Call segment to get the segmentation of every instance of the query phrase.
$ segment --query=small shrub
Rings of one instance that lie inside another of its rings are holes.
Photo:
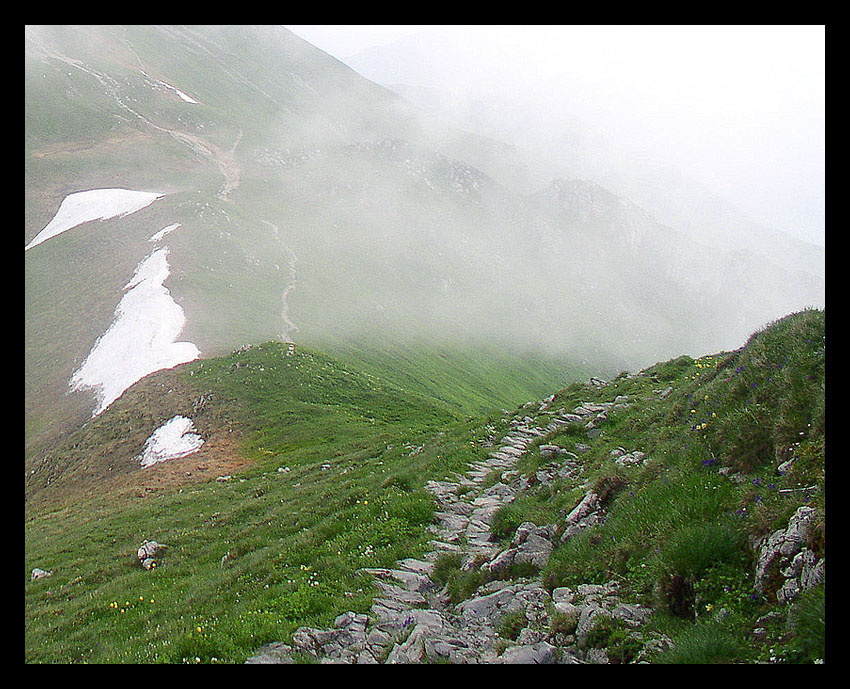
[[[643,647],[641,641],[633,636],[624,622],[603,615],[599,615],[581,643],[583,648],[604,648],[610,661],[617,664],[631,663]]]
[[[791,649],[801,662],[812,662],[817,659],[823,659],[825,654],[825,588],[822,584],[810,590],[803,593],[790,609],[789,614],[789,624],[792,630]]]
[[[697,523],[688,525],[676,531],[661,552],[656,566],[659,572],[658,589],[662,602],[671,614],[678,617],[691,617],[695,615],[696,584],[706,572],[722,563],[738,564],[743,562],[745,555],[745,538],[743,533],[726,523]]]
[[[474,569],[467,571],[456,571],[450,578],[448,582],[448,591],[453,605],[455,605],[469,598],[476,590],[480,586],[487,582],[487,573]]]
[[[435,565],[430,577],[438,586],[445,586],[448,582],[453,574],[460,570],[462,559],[462,553],[447,553],[439,556],[435,563]]]
[[[435,567],[430,577],[437,585],[446,587],[453,604],[457,604],[470,597],[474,591],[488,580],[489,572],[482,571],[475,567],[467,571],[461,569],[463,557],[460,553],[449,553],[440,556],[435,563]]]
[[[502,639],[508,639],[515,641],[518,637],[520,633],[527,625],[527,619],[524,610],[520,610],[504,615],[499,621],[497,627],[497,632]]]
[[[562,612],[554,609],[549,616],[550,622],[550,631],[552,635],[563,635],[565,636],[575,634],[579,620],[579,612],[577,608],[570,612]]]
[[[674,639],[674,648],[658,656],[655,662],[663,664],[723,664],[737,662],[746,658],[747,650],[744,640],[731,629],[715,621],[696,624]]]
[[[497,539],[502,540],[513,537],[516,530],[525,520],[523,512],[512,502],[498,509],[494,515],[491,524],[491,532]]]

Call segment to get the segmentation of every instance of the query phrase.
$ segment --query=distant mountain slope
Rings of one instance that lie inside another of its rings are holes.
[[[487,347],[508,356],[528,352],[607,370],[687,351],[723,348],[772,317],[817,300],[817,290],[784,296],[795,276],[766,263],[739,262],[695,247],[685,255],[672,250],[684,244],[646,215],[599,191],[599,203],[527,193],[526,172],[538,172],[506,145],[446,126],[280,27],[49,26],[25,28],[25,246],[49,226],[67,198],[84,191],[117,189],[155,195],[157,200],[131,213],[91,217],[25,250],[25,399],[27,455],[35,456],[91,418],[105,392],[97,385],[70,390],[81,370],[90,371],[92,356],[124,373],[132,359],[146,362],[140,375],[174,363],[156,354],[183,342],[185,352],[208,358],[250,343],[289,339],[328,351],[357,345],[370,357],[392,343],[415,348]],[[161,269],[141,294],[134,279],[156,254]],[[143,298],[167,302],[168,324]],[[705,292],[706,280],[722,274],[722,287]]]
[[[480,70],[487,62],[486,54],[476,55],[449,31],[445,33],[413,34],[387,45],[371,48],[346,57],[344,61],[366,77],[402,95],[428,112],[483,135],[509,142],[537,162],[528,179],[537,179],[540,187],[552,177],[591,179],[638,204],[663,224],[683,232],[695,242],[728,251],[747,250],[784,269],[808,273],[823,281],[825,265],[825,249],[759,223],[731,202],[690,177],[687,170],[676,170],[647,161],[631,162],[627,151],[615,150],[613,142],[579,106],[574,113],[566,107],[549,106],[546,90],[531,90],[541,107],[531,108],[513,92],[499,88],[498,74],[490,82],[480,73],[470,82],[484,85],[482,89],[464,88],[464,76],[458,74],[457,64],[472,64]],[[543,86],[569,93],[572,83]]]

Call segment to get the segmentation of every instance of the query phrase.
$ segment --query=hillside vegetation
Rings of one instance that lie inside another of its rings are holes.
[[[483,414],[470,386],[439,376],[439,357],[397,358],[379,368],[340,362],[317,352],[270,343],[150,375],[29,472],[26,541],[26,662],[244,662],[268,643],[304,639],[304,629],[330,628],[348,610],[379,627],[372,573],[401,561],[431,563],[428,600],[408,604],[413,619],[431,608],[453,625],[468,606],[499,587],[516,586],[518,601],[530,590],[547,599],[541,615],[515,611],[482,623],[498,637],[482,657],[508,663],[532,643],[554,649],[546,662],[600,662],[634,662],[805,662],[824,658],[824,383],[825,347],[824,312],[809,310],[785,318],[754,334],[742,349],[694,359],[682,357],[600,384],[574,382],[543,401]],[[460,502],[511,487],[512,498],[488,516],[488,549],[472,556],[464,537],[453,541],[455,550],[433,551],[444,515],[435,486],[455,486]],[[192,413],[200,433],[210,439],[200,453],[141,470],[135,457],[151,430],[174,413]],[[639,627],[603,614],[592,624],[562,602],[565,591],[583,592],[615,582],[618,597],[641,611]],[[513,544],[526,523],[547,527],[553,547],[544,560],[499,570],[491,562]],[[795,552],[810,558],[791,574],[779,559],[766,562],[766,537],[786,529],[802,508],[811,509]],[[519,428],[543,428],[501,471],[479,471],[474,481],[461,480],[493,454],[499,439]],[[492,371],[490,399],[518,394],[526,367],[520,366],[500,381]],[[135,552],[146,538],[168,545],[151,570],[141,568]],[[598,520],[583,526],[570,516],[590,491],[596,494]],[[388,635],[376,660],[397,659],[410,629]],[[296,647],[284,662],[315,662],[323,657],[320,646]],[[573,418],[576,407],[616,401],[591,423]],[[431,656],[424,631],[423,662],[461,662],[452,654]],[[794,590],[802,565],[819,572]],[[229,437],[229,445],[214,439],[213,425]],[[30,581],[34,567],[53,573]]]

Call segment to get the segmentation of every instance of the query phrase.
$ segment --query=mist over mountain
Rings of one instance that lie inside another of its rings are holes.
[[[427,111],[468,129],[512,143],[535,159],[538,175],[590,179],[639,204],[664,224],[684,232],[697,241],[727,249],[750,249],[783,266],[823,275],[823,245],[796,238],[805,231],[816,237],[823,224],[823,123],[822,84],[818,82],[817,27],[740,31],[731,26],[719,31],[706,27],[472,27],[411,27],[408,36],[343,57],[344,61],[368,78],[391,88]],[[797,227],[794,235],[771,227],[766,218],[780,218],[782,228]]]
[[[530,155],[512,142],[457,127],[422,110],[281,27],[50,26],[25,29],[25,341],[27,446],[34,451],[86,421],[108,401],[107,385],[119,372],[130,379],[195,358],[226,353],[239,346],[278,339],[321,348],[378,349],[401,343],[448,349],[474,345],[509,356],[532,352],[609,371],[646,364],[668,356],[736,347],[752,330],[792,310],[824,302],[817,250],[789,242],[767,253],[743,243],[694,239],[722,207],[715,204],[683,216],[681,203],[661,213],[662,204],[581,178],[579,170]],[[75,193],[121,189],[154,199],[139,208],[117,207],[101,192],[83,213]],[[63,230],[34,242],[65,208]],[[745,221],[734,217],[728,233],[737,234]]]

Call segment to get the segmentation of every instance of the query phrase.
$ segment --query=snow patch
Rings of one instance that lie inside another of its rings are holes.
[[[186,102],[194,104],[198,104],[198,101],[192,98],[175,87],[161,80],[152,77],[143,70],[138,71],[147,79],[152,81],[157,84],[175,92],[180,98]]]
[[[198,101],[192,98],[178,89],[168,84],[163,82],[165,86],[176,92],[179,97],[186,102],[193,104],[198,104]]]
[[[97,189],[74,193],[66,196],[52,220],[36,236],[25,248],[25,251],[57,235],[81,224],[96,220],[104,220],[127,215],[142,209],[164,195],[159,193],[136,191],[116,188],[114,189]]]
[[[156,242],[163,238],[163,237],[179,227],[181,227],[181,223],[175,223],[164,228],[159,231],[152,236],[148,241],[151,242]]]
[[[176,415],[158,428],[154,432],[147,440],[142,454],[138,458],[143,469],[160,462],[183,457],[198,451],[204,442],[203,438],[195,432],[193,421],[189,418]]]
[[[106,332],[98,340],[82,365],[73,375],[69,383],[72,390],[95,389],[99,401],[92,415],[97,416],[134,383],[150,373],[196,359],[201,353],[192,342],[174,342],[186,323],[182,308],[172,299],[169,290],[162,285],[169,274],[167,246],[154,251],[137,266],[134,276],[124,288],[126,292],[115,310],[115,319]]]

